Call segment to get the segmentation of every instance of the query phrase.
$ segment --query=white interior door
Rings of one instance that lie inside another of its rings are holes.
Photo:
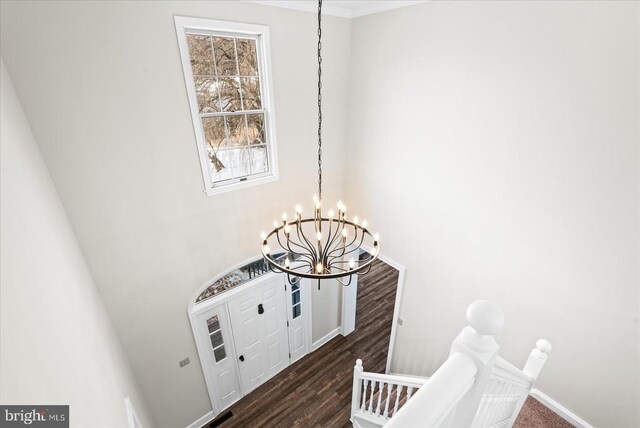
[[[284,305],[285,299],[285,289],[282,278],[278,276],[236,297],[229,301],[229,311],[234,333],[234,338],[238,360],[238,365],[244,394],[248,393],[289,365],[289,352],[287,332],[287,319]]]
[[[306,326],[308,317],[305,312],[309,306],[305,300],[308,299],[308,293],[304,293],[301,284],[301,279],[295,285],[287,284],[286,289],[288,295],[286,301],[287,307],[287,316],[289,324],[289,339],[290,359],[292,363],[307,354],[310,346]]]
[[[198,347],[203,369],[207,378],[207,385],[211,397],[218,411],[228,407],[243,396],[240,385],[235,357],[232,332],[226,308],[226,304],[222,304],[197,316],[193,321],[197,333]]]

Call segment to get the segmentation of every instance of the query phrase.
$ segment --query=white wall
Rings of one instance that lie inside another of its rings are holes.
[[[0,316],[2,328],[0,335],[0,396],[3,404],[70,404],[70,424],[74,427],[128,427],[124,398],[129,395],[142,424],[150,428],[152,422],[84,259],[22,109],[5,67],[2,61],[0,81],[0,145],[2,154],[0,168],[2,203],[0,207],[1,258]]]
[[[185,426],[211,409],[185,308],[196,289],[232,265],[259,254],[259,236],[286,207],[291,211],[298,201],[311,208],[311,195],[316,192],[316,18],[313,14],[241,2],[1,2],[1,46],[4,59],[98,287],[158,426]],[[270,25],[280,173],[280,181],[211,197],[205,196],[173,22],[174,14]],[[330,16],[324,20],[324,193],[328,202],[343,198],[347,112],[346,99],[350,50],[350,21]],[[189,356],[192,363],[181,369],[177,361]]]
[[[335,280],[323,280],[319,291],[317,281],[309,280],[307,285],[311,287],[312,293],[312,343],[318,342],[332,332],[341,325],[342,297],[342,286]]]
[[[406,265],[407,273],[393,371],[429,374],[445,359],[452,340],[463,326],[466,305],[481,298],[497,301],[505,311],[506,327],[498,338],[504,357],[521,366],[537,338],[548,338],[554,346],[538,387],[597,426],[639,426],[639,308],[639,202],[639,6],[637,2],[570,2],[432,2],[356,19],[352,28],[352,73],[347,186],[348,199],[357,214],[366,216],[380,230],[382,252]]]

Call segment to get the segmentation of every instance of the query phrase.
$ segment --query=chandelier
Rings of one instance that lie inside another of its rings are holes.
[[[282,214],[282,221],[274,221],[273,228],[269,233],[262,233],[262,254],[271,270],[277,273],[286,273],[288,281],[293,284],[300,278],[317,279],[319,288],[321,279],[335,279],[344,285],[350,285],[353,274],[367,274],[372,264],[379,254],[379,236],[370,232],[366,221],[359,222],[358,216],[349,221],[346,214],[347,208],[340,200],[337,204],[337,212],[332,208],[324,213],[322,201],[322,74],[321,37],[322,33],[321,18],[322,0],[318,0],[318,45],[317,50],[318,70],[318,193],[313,198],[313,216],[303,217],[301,205],[296,205],[293,217],[289,218],[286,212]],[[361,251],[367,247],[367,252]]]

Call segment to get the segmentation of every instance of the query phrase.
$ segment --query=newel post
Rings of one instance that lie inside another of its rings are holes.
[[[547,340],[541,339],[536,342],[536,347],[531,352],[523,369],[523,373],[531,378],[532,382],[531,386],[535,383],[547,359],[547,355],[551,349],[551,345]],[[509,426],[512,426],[516,419],[528,396],[528,393],[522,396],[518,401],[514,409],[513,415]]]
[[[353,382],[352,398],[351,411],[351,421],[353,422],[354,415],[358,409],[361,398],[362,389],[361,386],[361,374],[363,371],[363,363],[361,359],[357,359],[356,364],[354,367]]]
[[[549,341],[541,339],[536,342],[536,347],[532,350],[524,367],[523,372],[529,376],[535,381],[539,375],[547,359],[549,353],[552,348]]]
[[[451,354],[459,352],[468,356],[476,363],[478,370],[474,383],[456,407],[455,414],[451,422],[451,426],[458,427],[471,427],[472,423],[487,385],[500,348],[495,340],[494,335],[501,331],[504,324],[504,314],[497,304],[486,300],[481,300],[473,303],[467,309],[467,320],[469,325],[464,328],[454,341],[451,348]]]

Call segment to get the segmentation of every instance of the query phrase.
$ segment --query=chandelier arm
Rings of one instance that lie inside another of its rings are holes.
[[[301,279],[301,277],[298,277],[294,276],[294,278],[298,278],[296,279],[298,280],[292,281],[291,276],[291,274],[287,273],[287,279],[290,285],[295,285],[299,283]]]
[[[354,235],[353,240],[348,244],[350,245],[346,245],[345,248],[352,246],[355,242],[357,240],[359,228],[356,226],[354,226]],[[364,232],[362,232],[360,242],[358,246],[359,248],[362,244],[364,239]]]
[[[318,255],[315,248],[312,243],[308,240],[306,236],[302,230],[302,222],[298,221],[297,223],[296,221],[296,230],[298,237],[302,243],[303,239],[307,244],[308,246],[307,250],[308,250],[312,257],[313,264],[317,263],[318,257]]]
[[[337,242],[339,243],[340,242],[342,238],[341,239],[342,230],[343,230],[345,226],[345,222],[340,220],[338,220],[339,224],[337,228],[336,229],[336,234],[335,234],[333,239],[329,246],[327,248],[327,254],[330,254],[336,249],[338,244],[335,247],[332,251],[331,248],[334,244],[335,239],[338,238]]]
[[[327,238],[327,244],[325,248],[326,252],[329,249],[333,241],[334,236],[335,237],[334,233],[333,220],[330,218],[328,222],[329,224],[329,232]]]
[[[270,270],[274,273],[283,273],[284,271],[274,266],[279,266],[271,262],[267,259],[267,264]]]
[[[364,275],[368,274],[371,269],[373,264],[369,264],[371,265],[368,265],[366,269],[361,272],[358,272]]]
[[[359,244],[350,250],[346,251],[341,254],[337,256],[332,256],[334,260],[339,257],[343,257],[356,251],[360,249],[361,249],[362,243],[363,243],[365,234],[363,233],[360,240]],[[354,245],[353,244],[353,240],[352,243],[348,245],[350,246]],[[342,247],[347,249],[347,246]]]
[[[308,273],[312,266],[309,262],[305,261],[298,261],[299,264],[296,266],[291,266],[285,269],[283,269],[280,265],[276,265],[278,266],[278,270],[282,271],[277,273],[283,273],[292,274],[295,276],[296,272],[301,274]]]
[[[335,264],[346,264],[350,262],[347,260],[334,260],[330,263]]]
[[[345,243],[342,248],[344,250],[349,247],[353,245],[357,239],[359,230],[358,226],[354,224],[354,236],[352,240],[349,244],[346,244],[346,240],[345,239]],[[358,247],[361,245],[364,239],[364,233],[363,231],[361,238],[362,238]],[[343,252],[342,257],[346,254]]]
[[[357,238],[358,232],[357,234],[358,229],[356,226],[356,232],[352,241],[348,244],[345,243],[339,247],[337,247],[327,255],[331,256],[335,251],[342,251],[342,254],[333,257],[341,257],[345,255],[345,249],[353,245]],[[363,233],[362,233],[360,242],[358,246],[359,247],[361,246],[364,239],[365,234]]]
[[[282,249],[287,250],[291,253],[302,257],[308,257],[312,263],[313,259],[307,254],[301,253],[299,253],[295,251],[288,245],[289,243],[290,242],[296,245],[305,250],[309,250],[308,249],[301,245],[289,239],[287,239],[287,246],[285,247],[281,242],[279,234],[277,232],[276,236],[278,241],[278,243]]]
[[[300,264],[294,267],[291,267],[288,269],[294,271],[303,269],[304,267],[304,270],[311,270],[313,265],[308,261],[304,260],[298,260],[298,264],[299,262]]]
[[[288,246],[283,245],[281,241],[280,236],[277,230],[276,229],[276,233],[275,233],[277,241],[281,248],[284,250],[294,254],[298,254],[302,256],[303,254],[300,253],[300,254],[294,251],[287,245]],[[286,240],[289,241],[289,239]]]
[[[343,282],[341,278],[336,278],[339,283],[344,286],[349,286],[351,284],[353,275],[349,275],[348,280],[348,282]]]

